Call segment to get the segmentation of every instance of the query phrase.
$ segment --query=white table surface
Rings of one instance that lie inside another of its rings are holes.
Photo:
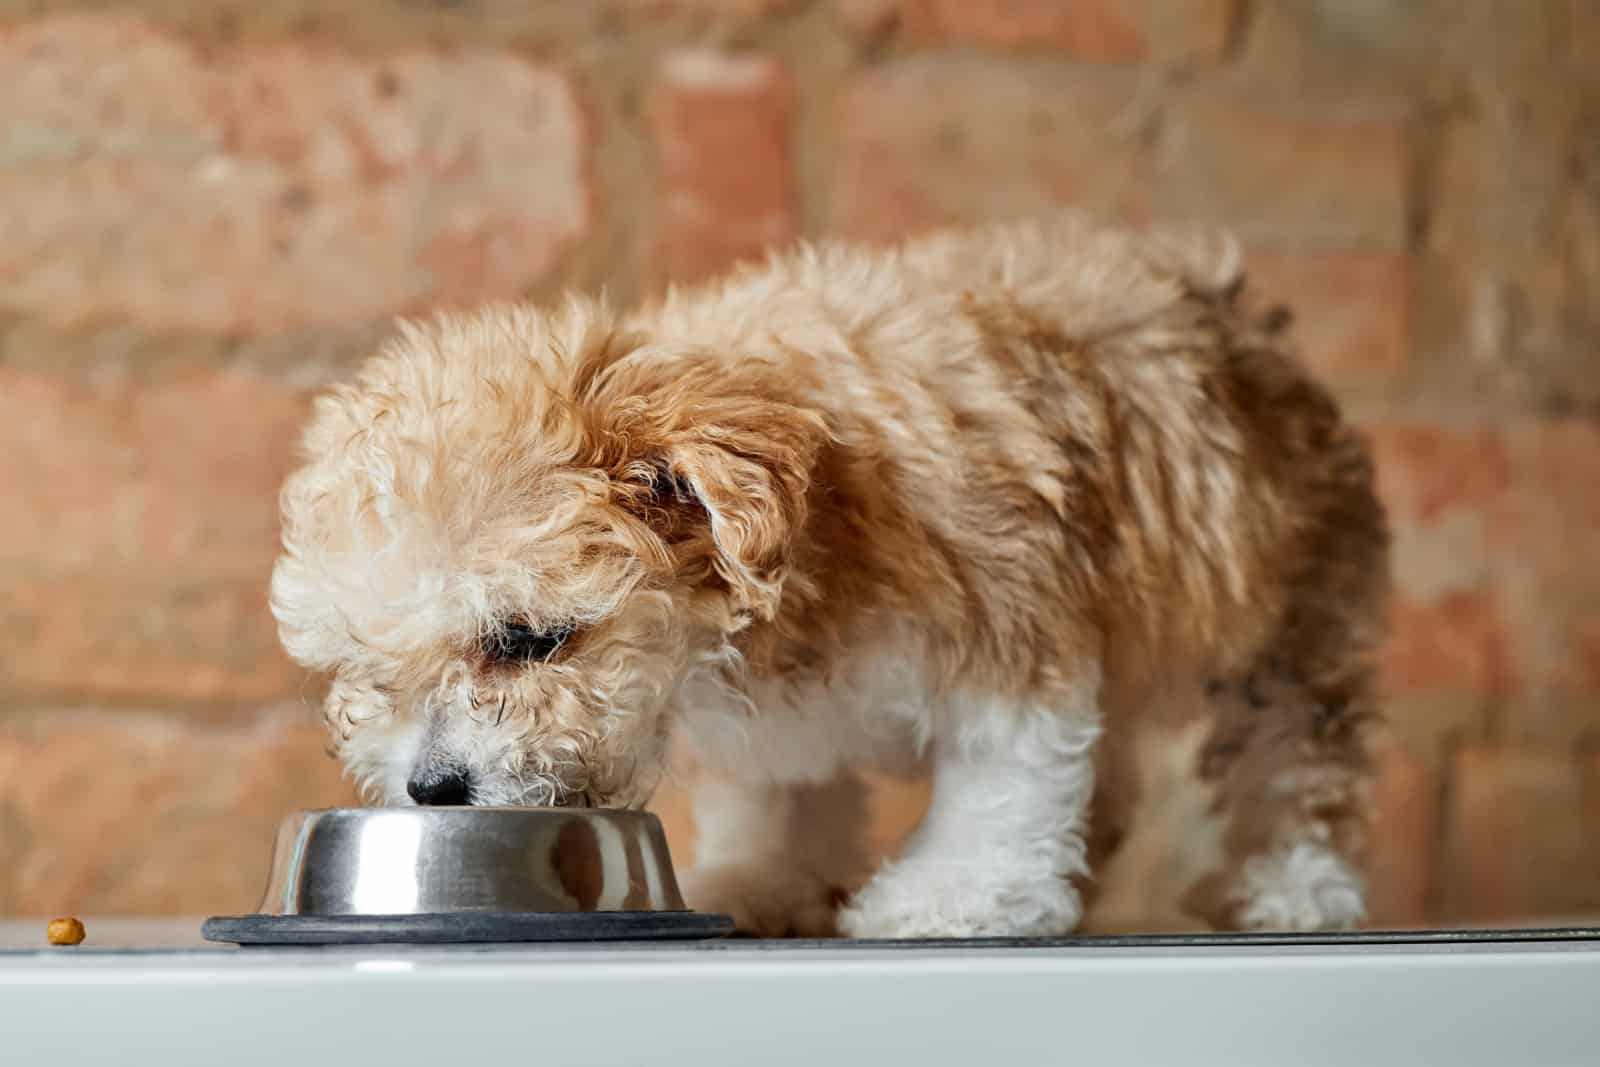
[[[1091,1064],[1451,1065],[1586,1064],[1600,1063],[1600,941],[1438,945],[994,948],[782,948],[729,942],[720,948],[575,946],[243,950],[204,944],[193,921],[130,922],[86,919],[90,940],[77,949],[44,948],[43,922],[0,922],[0,1053],[0,1062],[22,1064],[297,1064],[505,1063],[742,1065],[756,1062],[831,1067],[859,1064]]]

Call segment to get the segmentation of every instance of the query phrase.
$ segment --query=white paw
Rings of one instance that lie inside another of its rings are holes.
[[[1078,892],[1067,879],[1059,877],[1005,878],[987,872],[983,864],[951,865],[907,860],[883,869],[839,915],[840,928],[850,938],[893,939],[1059,936],[1070,933],[1082,915]]]
[[[1239,902],[1238,923],[1241,929],[1259,931],[1316,931],[1353,929],[1365,919],[1364,883],[1360,875],[1339,855],[1318,842],[1302,842],[1247,861],[1235,896]]]
[[[761,937],[829,938],[837,936],[836,913],[846,891],[808,876],[779,868],[729,865],[694,869],[680,877],[680,887],[689,906],[696,911],[730,915],[738,932]]]

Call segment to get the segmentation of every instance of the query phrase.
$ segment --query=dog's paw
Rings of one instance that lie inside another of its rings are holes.
[[[911,859],[885,869],[866,886],[839,915],[840,928],[849,938],[894,939],[1059,936],[1072,932],[1082,915],[1079,894],[1067,879],[1056,876],[1004,879],[973,866],[921,863]]]
[[[759,937],[782,938],[830,938],[838,935],[836,916],[844,892],[817,879],[782,869],[735,866],[720,866],[689,871],[679,879],[687,904],[696,911],[727,914],[733,919],[738,932]]]
[[[1238,907],[1236,923],[1241,929],[1255,931],[1314,931],[1347,930],[1358,927],[1365,918],[1364,883],[1360,875],[1339,855],[1318,842],[1300,842],[1286,849],[1253,858],[1246,863],[1234,898]]]

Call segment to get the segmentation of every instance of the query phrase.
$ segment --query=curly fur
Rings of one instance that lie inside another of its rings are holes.
[[[405,804],[407,777],[433,765],[466,772],[476,804],[644,804],[663,772],[669,734],[680,735],[714,780],[697,904],[730,909],[767,933],[842,927],[860,937],[1064,932],[1081,921],[1083,904],[1134,892],[1155,825],[1172,812],[1211,824],[1184,870],[1185,895],[1162,906],[1215,926],[1357,922],[1365,773],[1359,726],[1371,713],[1371,664],[1386,581],[1386,538],[1366,453],[1326,395],[1291,361],[1278,319],[1250,306],[1230,242],[1162,234],[1134,236],[1065,216],[1042,223],[938,234],[892,250],[810,245],[624,316],[580,297],[550,311],[504,306],[408,327],[348,385],[321,399],[283,502],[285,543],[271,598],[287,650],[304,665],[334,674],[326,711],[337,751],[375,799]],[[854,770],[932,764],[934,809],[903,855],[864,884]],[[548,661],[510,666],[483,655],[484,641],[510,618],[572,635]],[[1161,738],[1190,737],[1181,760]]]

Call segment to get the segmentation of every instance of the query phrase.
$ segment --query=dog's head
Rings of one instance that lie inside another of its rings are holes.
[[[404,329],[352,384],[321,398],[305,440],[306,464],[287,481],[282,500],[284,550],[273,575],[272,604],[285,646],[300,664],[333,675],[326,711],[335,749],[373,800],[396,803],[641,805],[658,781],[678,691],[689,673],[730,658],[734,634],[776,611],[794,536],[804,519],[809,474],[825,434],[820,417],[787,401],[770,366],[629,334],[596,305],[575,301],[553,314],[508,307]]]

